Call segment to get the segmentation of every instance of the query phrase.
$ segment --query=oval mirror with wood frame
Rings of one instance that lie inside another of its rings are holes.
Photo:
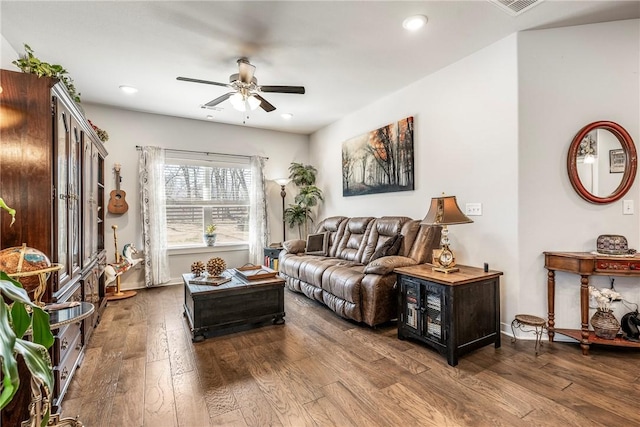
[[[568,175],[572,186],[583,199],[595,204],[607,204],[618,200],[625,195],[632,185],[635,179],[637,167],[637,154],[634,142],[628,132],[617,123],[609,121],[599,121],[588,124],[579,131],[574,138],[569,149],[567,160]]]

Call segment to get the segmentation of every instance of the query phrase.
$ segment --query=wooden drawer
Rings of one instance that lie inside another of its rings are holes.
[[[52,302],[61,303],[65,302],[78,301],[78,302],[82,301],[82,293],[81,284],[79,280],[72,284],[67,287],[65,287],[63,291],[55,295],[55,296]]]
[[[64,360],[66,356],[71,350],[73,344],[81,334],[81,322],[77,322],[63,327],[58,330],[54,337],[55,339],[53,347],[53,352],[54,356],[53,361],[55,362]]]
[[[66,353],[66,357],[58,365],[54,367],[55,387],[53,405],[58,406],[65,393],[79,360],[83,348],[80,334],[78,334],[75,339],[70,345]]]

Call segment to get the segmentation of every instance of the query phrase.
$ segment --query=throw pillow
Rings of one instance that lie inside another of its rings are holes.
[[[412,258],[401,256],[386,256],[370,262],[364,269],[365,274],[373,273],[382,275],[390,273],[396,268],[409,266],[418,264],[418,262]]]
[[[306,254],[313,255],[327,256],[328,254],[329,232],[322,233],[312,234],[307,237],[306,248]]]
[[[307,243],[303,240],[297,239],[293,239],[295,240],[290,240],[283,242],[283,248],[289,253],[297,254],[298,253],[303,253],[305,250],[305,243]]]
[[[379,247],[370,258],[370,262],[382,257],[386,256],[390,256],[397,255],[403,240],[403,235],[399,234],[391,238],[390,238]]]

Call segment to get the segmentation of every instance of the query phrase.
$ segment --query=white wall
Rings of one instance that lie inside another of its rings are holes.
[[[115,188],[115,177],[112,170],[114,163],[121,163],[122,189],[126,192],[129,211],[123,215],[106,214],[106,245],[109,263],[114,261],[114,245],[112,225],[117,225],[118,246],[120,251],[124,244],[132,242],[140,249],[142,244],[138,190],[138,152],[135,145],[151,145],[168,148],[246,155],[258,155],[268,157],[265,167],[265,177],[270,180],[288,176],[288,166],[293,161],[308,163],[308,136],[273,131],[129,111],[91,104],[83,104],[88,119],[109,133],[109,140],[104,144],[109,153],[105,163],[106,195]],[[206,262],[212,256],[221,256],[229,266],[243,265],[249,261],[247,246],[218,246],[211,248],[170,251],[170,271],[173,282],[180,281],[182,273],[188,272],[192,262],[199,260]],[[280,187],[273,182],[267,182],[267,198],[271,241],[282,241],[282,213]],[[122,282],[123,290],[143,286],[143,276],[140,263],[137,270],[125,273]],[[292,196],[287,195],[287,204],[293,202]],[[288,235],[293,232],[287,230]]]
[[[5,38],[4,36],[0,35],[0,68],[10,70],[17,71],[19,70],[16,66],[12,64],[12,61],[16,60],[19,56],[17,52],[13,48]]]
[[[546,273],[542,251],[593,251],[599,234],[621,234],[626,236],[631,247],[639,249],[639,188],[636,183],[623,199],[635,200],[635,215],[622,215],[622,200],[608,205],[593,205],[579,197],[570,184],[566,170],[567,152],[574,136],[584,125],[601,120],[614,121],[625,127],[637,144],[640,137],[640,20],[623,21],[520,33],[518,38],[519,100],[520,111],[519,158],[519,271],[520,305],[514,307],[515,311],[546,314]],[[556,326],[568,328],[580,328],[579,294],[580,276],[563,273],[556,273]],[[637,278],[616,278],[616,287],[626,299],[640,304],[640,289]],[[608,277],[595,277],[590,281],[599,286],[608,286]],[[620,304],[615,304],[617,317],[629,310]],[[608,151],[598,154],[605,157],[608,166]]]
[[[475,223],[449,227],[453,247],[458,263],[479,266],[488,261],[490,268],[503,271],[502,289],[503,301],[511,302],[517,299],[518,279],[517,239],[518,209],[517,178],[518,174],[517,79],[516,35],[513,35],[362,109],[311,135],[310,157],[319,170],[319,187],[325,191],[326,201],[322,204],[320,217],[335,215],[360,216],[403,215],[419,219],[425,216],[431,198],[442,194],[455,195],[461,208],[470,202],[482,202],[483,216],[473,217]],[[343,141],[410,115],[415,117],[414,145],[415,191],[350,197],[342,197],[341,164],[341,146]],[[503,308],[502,319],[510,318]]]
[[[503,271],[501,317],[504,331],[510,333],[508,326],[516,313],[527,313],[547,317],[546,273],[542,252],[546,250],[571,251],[591,251],[599,234],[626,234],[631,248],[639,248],[638,185],[634,185],[625,199],[636,200],[636,214],[622,216],[622,201],[604,206],[592,205],[579,197],[569,183],[566,167],[566,155],[574,135],[586,124],[600,120],[613,120],[623,125],[637,142],[640,137],[639,74],[639,20],[526,32],[510,36],[389,96],[363,108],[312,135],[310,155],[320,170],[319,186],[325,190],[327,198],[320,215],[376,216],[398,214],[421,218],[426,212],[430,198],[444,192],[455,195],[462,209],[467,202],[482,202],[483,215],[474,218],[475,224],[452,226],[453,248],[460,263],[479,266],[488,261],[491,268]],[[415,191],[343,198],[340,172],[341,142],[409,115],[415,116]],[[579,328],[579,276],[557,273],[556,322],[557,327]],[[615,285],[629,301],[640,302],[638,279],[618,278]],[[608,285],[607,277],[598,277],[591,281],[600,286]],[[617,304],[617,318],[628,309]]]

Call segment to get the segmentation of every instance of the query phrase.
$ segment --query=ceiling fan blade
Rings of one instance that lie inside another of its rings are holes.
[[[248,62],[245,58],[238,60],[239,72],[239,79],[241,82],[249,84],[253,79],[256,67]]]
[[[209,102],[204,105],[206,107],[212,107],[226,100],[236,92],[229,92]]]
[[[301,94],[305,94],[305,88],[302,86],[260,86],[260,91],[265,92],[282,93]]]
[[[177,80],[182,81],[199,83],[213,85],[227,87],[229,87],[229,84],[210,81],[204,80],[196,79],[185,77],[177,77]]]
[[[276,107],[257,94],[252,95],[257,98],[257,99],[261,101],[260,107],[267,112],[275,111]]]

